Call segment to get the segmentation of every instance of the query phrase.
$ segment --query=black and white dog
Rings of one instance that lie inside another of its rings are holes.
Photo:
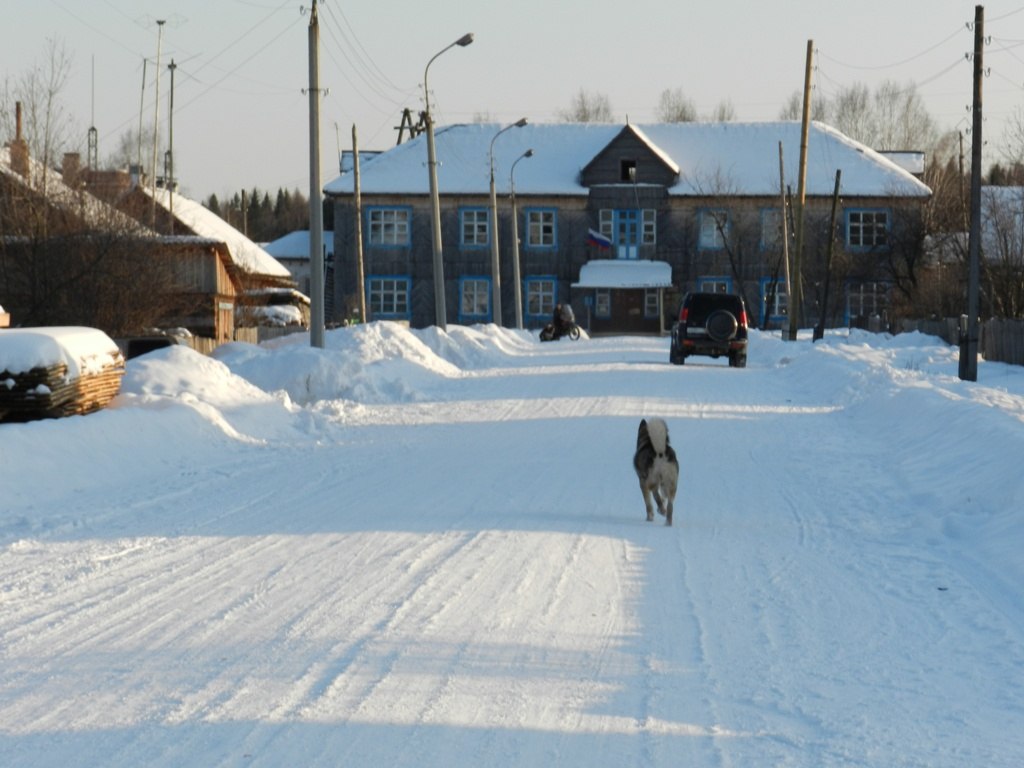
[[[666,518],[666,525],[672,525],[674,497],[677,489],[679,468],[676,455],[669,443],[668,429],[666,424],[661,418],[653,418],[649,420],[641,420],[638,431],[636,451],[634,457],[634,465],[646,508],[647,521],[653,521],[652,494],[659,513]]]

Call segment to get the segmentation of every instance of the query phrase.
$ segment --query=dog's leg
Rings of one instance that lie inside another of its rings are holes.
[[[646,520],[649,522],[653,521],[653,509],[650,494],[650,489],[641,481],[640,486],[641,492],[644,500],[646,511]]]
[[[671,526],[673,522],[673,501],[670,496],[667,500],[667,507],[665,515],[666,519],[665,526]]]
[[[659,493],[658,487],[657,486],[652,489],[652,493],[655,503],[656,501],[657,508],[659,515],[664,516],[666,515],[666,513],[663,499]]]

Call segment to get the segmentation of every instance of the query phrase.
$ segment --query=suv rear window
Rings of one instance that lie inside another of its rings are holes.
[[[702,324],[709,314],[714,310],[724,308],[729,309],[737,318],[741,315],[743,308],[739,297],[729,294],[693,293],[686,297],[685,306],[689,311],[688,319],[690,323]]]

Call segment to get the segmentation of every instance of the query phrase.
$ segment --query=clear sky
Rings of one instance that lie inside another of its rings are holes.
[[[751,0],[628,0],[433,0],[329,0],[319,3],[321,88],[330,89],[321,106],[322,182],[335,177],[337,148],[349,148],[356,125],[361,149],[385,149],[395,144],[402,109],[422,110],[424,69],[430,58],[468,31],[475,34],[473,45],[448,50],[429,67],[431,106],[438,124],[483,118],[507,124],[525,116],[532,122],[555,121],[581,88],[607,96],[617,117],[639,123],[652,120],[662,90],[680,88],[704,115],[725,99],[731,101],[739,120],[772,120],[803,83],[807,40],[815,42],[814,93],[827,96],[853,83],[914,82],[940,128],[969,130],[971,97],[974,3],[961,0],[784,0],[768,3]],[[0,29],[0,76],[12,81],[31,67],[46,64],[47,39],[58,41],[72,57],[72,75],[61,96],[77,120],[83,157],[90,123],[98,129],[100,164],[115,151],[121,136],[139,125],[153,126],[158,19],[162,20],[159,132],[168,135],[169,61],[176,61],[173,129],[175,170],[183,192],[197,199],[255,186],[273,193],[279,187],[309,191],[308,60],[308,0],[4,0]],[[998,160],[1004,125],[1024,103],[1024,0],[985,4],[985,165]],[[143,99],[143,58],[150,60]]]

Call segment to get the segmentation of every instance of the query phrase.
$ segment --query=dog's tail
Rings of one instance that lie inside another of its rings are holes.
[[[643,442],[645,435],[656,454],[661,455],[665,454],[668,443],[668,429],[666,423],[661,418],[653,418],[649,420],[642,420],[639,431],[638,443]]]

